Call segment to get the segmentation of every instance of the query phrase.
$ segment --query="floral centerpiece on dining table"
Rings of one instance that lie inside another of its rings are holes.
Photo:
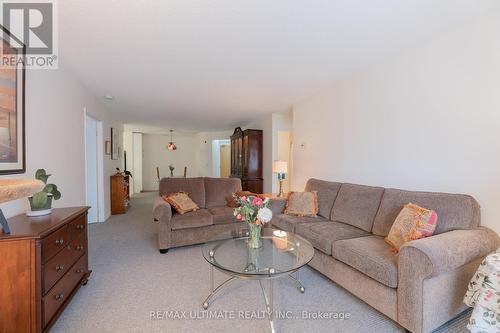
[[[233,211],[235,217],[239,220],[247,223],[249,231],[249,236],[248,243],[249,247],[255,249],[261,247],[262,245],[260,238],[261,232],[261,228],[267,223],[271,221],[273,215],[271,209],[269,208],[270,202],[269,198],[263,199],[257,196],[238,196],[233,193],[234,202],[237,206]]]

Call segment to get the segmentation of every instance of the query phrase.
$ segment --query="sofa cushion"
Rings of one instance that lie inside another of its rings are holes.
[[[384,190],[385,188],[351,184],[343,184],[338,194],[333,207],[331,216],[331,220],[345,223],[359,228],[368,232],[371,232],[374,220],[378,210]]]
[[[318,195],[318,203],[319,209],[318,213],[319,215],[328,219],[330,218],[332,208],[339,191],[343,183],[331,182],[315,179],[309,179],[306,184],[305,191],[317,191]]]
[[[196,178],[161,178],[159,186],[159,192],[160,196],[177,192],[182,191],[186,192],[193,201],[201,208],[205,208],[205,185],[204,180],[201,176]]]
[[[213,224],[212,215],[207,209],[201,209],[196,211],[183,214],[173,214],[171,221],[171,229],[176,230],[206,226]]]
[[[304,237],[317,249],[326,254],[331,255],[331,253],[333,242],[338,240],[354,238],[371,235],[367,232],[346,224],[338,222],[328,221],[329,222],[307,223],[301,223],[296,226],[296,234]]]
[[[370,236],[345,240],[340,240],[333,243],[332,250],[332,256],[336,259],[343,262],[348,265],[369,276],[375,280],[391,288],[397,288],[398,281],[397,260],[397,255],[391,252],[391,247],[385,242],[383,237],[371,235]]]
[[[237,178],[205,178],[206,202],[206,207],[208,208],[227,205],[226,199],[234,193],[241,191],[241,180]]]
[[[473,229],[480,225],[480,209],[479,205],[475,199],[469,195],[407,191],[395,189],[386,189],[381,202],[380,208],[375,219],[372,232],[376,235],[383,236],[387,236],[394,221],[405,204],[412,203],[433,210],[437,213],[439,220],[434,235],[449,231],[459,229]]]
[[[304,223],[329,222],[328,220],[322,217],[303,217],[281,214],[273,217],[271,221],[272,225],[283,230],[291,232],[295,232],[295,228],[297,224]]]
[[[209,211],[212,215],[213,220],[213,224],[227,224],[229,223],[240,222],[234,217],[233,212],[233,208],[232,208],[225,206],[220,206],[218,207],[213,207],[208,209]]]

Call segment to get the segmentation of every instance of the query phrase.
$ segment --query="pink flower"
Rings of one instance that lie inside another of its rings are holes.
[[[244,196],[240,197],[241,202],[242,201],[245,201],[246,200],[246,196]]]
[[[257,206],[261,206],[263,204],[263,200],[262,199],[258,197],[254,197],[252,203],[252,205]]]
[[[241,214],[237,214],[236,218],[239,220],[242,220],[242,215]]]

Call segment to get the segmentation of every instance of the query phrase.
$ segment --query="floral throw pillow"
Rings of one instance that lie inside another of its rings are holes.
[[[436,228],[438,217],[436,212],[411,203],[405,205],[394,222],[388,235],[385,239],[386,242],[393,247],[394,252],[399,252],[400,247],[405,243],[414,240],[432,236]]]
[[[185,213],[198,210],[200,208],[192,200],[186,192],[181,191],[179,192],[173,193],[163,196],[163,199],[168,203],[180,214],[185,214]]]
[[[284,213],[288,215],[301,216],[316,217],[318,212],[318,202],[317,191],[312,191],[310,192],[289,192],[287,200],[286,207]]]

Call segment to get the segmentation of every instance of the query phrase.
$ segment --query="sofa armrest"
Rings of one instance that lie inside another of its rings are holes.
[[[172,234],[171,225],[172,211],[171,207],[162,197],[158,197],[155,201],[153,207],[153,217],[155,221],[158,221],[158,246],[161,252],[166,250],[171,247],[171,232]]]
[[[430,237],[409,242],[401,247],[398,257],[398,285],[397,289],[398,309],[398,322],[407,329],[414,333],[427,332],[433,329],[436,323],[442,323],[449,319],[448,315],[429,317],[428,313],[434,310],[425,308],[425,304],[440,304],[447,311],[451,313],[458,309],[458,305],[453,300],[458,293],[460,301],[470,279],[469,273],[475,268],[468,265],[481,260],[488,254],[496,250],[499,245],[499,238],[497,234],[488,228],[481,227],[473,230],[454,230]],[[424,292],[424,282],[439,278],[440,283],[444,288],[448,288],[448,292],[445,296],[437,294],[430,297],[445,297],[440,299],[435,299],[431,302],[429,298],[432,291]]]
[[[153,209],[153,217],[155,221],[160,221],[166,222],[170,221],[170,220],[172,216],[172,210],[170,204],[165,201],[162,197],[157,197],[154,202]]]
[[[272,211],[273,212],[273,216],[275,216],[283,213],[287,202],[288,201],[284,198],[271,198],[270,201],[270,207],[269,207]]]
[[[481,226],[480,228],[471,230],[454,230],[430,237],[412,241],[401,247],[399,255],[399,266],[403,263],[412,264],[418,263],[418,266],[422,268],[422,275],[425,277],[435,276],[455,269],[472,261],[477,258],[484,257],[498,248],[500,241],[498,235],[490,229]]]

